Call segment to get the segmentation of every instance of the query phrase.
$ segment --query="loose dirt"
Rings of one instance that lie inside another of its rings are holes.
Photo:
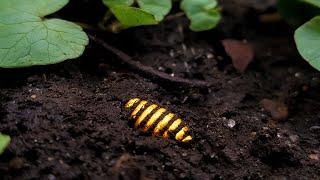
[[[224,14],[224,19],[218,28],[212,31],[197,34],[189,31],[187,27],[188,21],[184,18],[178,18],[167,21],[158,26],[136,28],[114,35],[90,32],[132,56],[143,64],[176,77],[209,81],[220,81],[221,85],[208,88],[191,88],[163,82],[139,72],[131,70],[112,54],[98,45],[91,42],[85,53],[81,58],[56,65],[15,70],[0,70],[0,131],[11,136],[13,140],[5,153],[0,156],[0,179],[318,179],[320,175],[319,149],[320,129],[320,74],[313,69],[297,54],[292,37],[292,31],[283,21],[264,24],[259,21],[259,15],[275,11],[274,3],[270,1],[259,4],[242,1],[230,0],[221,4]],[[160,104],[176,113],[188,123],[194,137],[193,143],[189,145],[180,144],[173,140],[167,140],[142,134],[128,125],[128,114],[123,108],[124,103],[132,97],[138,97]],[[246,40],[254,47],[255,58],[243,73],[238,72],[233,66],[221,43],[224,39]],[[92,15],[94,11],[99,16],[104,10],[99,1],[74,1],[61,12],[55,15],[73,20],[93,23],[99,19]],[[278,120],[260,102],[265,99],[280,103],[289,111],[287,116]]]

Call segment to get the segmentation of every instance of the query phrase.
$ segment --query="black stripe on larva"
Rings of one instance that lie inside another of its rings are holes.
[[[139,100],[133,104],[133,106],[129,108],[128,114],[129,118],[129,121],[128,122],[130,126],[134,127],[134,124],[137,118],[135,118],[131,117],[131,114],[142,101],[141,99]],[[136,117],[138,117],[137,115]]]
[[[135,121],[139,118],[146,108],[150,106],[151,105],[148,101],[147,104],[143,106],[137,114],[136,113],[136,118],[133,120]],[[133,112],[135,108],[133,109],[132,110],[131,112]],[[140,102],[142,102],[141,100]]]
[[[171,113],[167,108],[162,107],[167,111],[164,113],[151,125],[146,133],[148,134],[152,134],[159,122],[161,122],[164,118],[166,116]],[[175,113],[175,115],[169,122],[161,131],[160,129],[159,135],[162,136],[165,131],[169,129],[173,122],[178,119],[177,115]],[[148,115],[145,119],[139,126],[138,128],[144,128],[147,123],[151,117],[157,110],[161,108],[161,107],[158,106],[157,108],[150,113]],[[176,133],[178,133],[185,125],[185,123],[183,121],[174,131],[170,132],[169,131],[170,137],[175,138]],[[131,124],[134,126],[135,123],[146,108],[155,103],[150,103],[148,102],[143,109],[140,110],[139,113],[137,113],[136,117],[133,122],[129,124]],[[135,107],[133,107],[131,112],[133,112],[136,107],[140,104],[141,100]]]
[[[160,109],[159,105],[158,107],[151,111],[139,125],[137,128],[140,129],[140,128],[144,128],[147,123],[154,113],[159,109]],[[145,109],[154,104],[155,103],[147,103],[147,105]],[[135,121],[139,120],[138,119],[143,112],[143,110],[140,115],[139,113],[139,116],[137,116]],[[150,132],[151,127],[149,130]]]
[[[185,121],[182,121],[182,123],[180,123],[178,127],[174,130],[170,132],[169,133],[170,137],[175,138],[176,134],[184,127],[187,125],[183,122]]]
[[[131,114],[135,108],[139,105],[142,100],[141,99],[139,100],[133,104],[133,106],[129,108],[129,111],[131,117]]]
[[[166,109],[166,112],[165,112],[152,124],[149,128],[147,133],[153,133],[153,132],[155,129],[158,123],[168,114],[168,110],[165,108],[163,109]],[[161,108],[162,107],[158,107],[157,110]],[[153,115],[156,111],[155,111],[151,114]]]
[[[176,119],[178,119],[177,115],[175,114],[174,116],[165,127],[161,130],[159,134],[162,136],[163,135],[165,131],[167,131],[172,124]],[[172,112],[168,112],[166,115],[170,113]]]

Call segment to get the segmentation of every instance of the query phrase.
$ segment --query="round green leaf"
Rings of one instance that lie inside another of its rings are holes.
[[[130,6],[134,3],[134,0],[103,0],[103,3],[107,6],[109,7],[117,5]]]
[[[171,0],[137,0],[138,3],[141,9],[154,15],[156,20],[159,21],[163,20],[164,17],[168,14],[172,7],[172,4]]]
[[[301,0],[306,2],[310,4],[311,4],[320,8],[320,1],[318,0]]]
[[[67,21],[56,19],[51,19],[47,20],[42,18],[44,16],[56,12],[66,4],[69,0],[0,0],[0,67],[5,68],[11,68],[26,67],[36,65],[44,65],[58,63],[68,59],[72,59],[80,56],[88,43],[88,36],[83,32],[81,27],[73,23]]]
[[[1,0],[0,3],[0,11],[7,11],[8,9],[12,9],[25,12],[34,15],[41,17],[53,13],[57,11],[66,5],[69,1],[70,0]]]
[[[125,28],[144,25],[153,25],[158,23],[158,22],[153,15],[138,8],[133,7],[121,6],[112,6],[110,9],[115,16]]]
[[[298,50],[304,59],[308,61],[313,67],[320,71],[320,16],[317,16],[297,29],[295,33],[295,39],[297,46]]]
[[[9,145],[11,139],[10,136],[6,135],[0,133],[0,154],[2,154],[7,146]]]
[[[216,8],[217,4],[217,0],[183,0],[181,3],[181,9],[184,10],[187,16],[190,20],[191,22],[190,29],[194,31],[203,31],[208,30],[213,28],[217,25],[221,18],[221,16],[219,12]]]

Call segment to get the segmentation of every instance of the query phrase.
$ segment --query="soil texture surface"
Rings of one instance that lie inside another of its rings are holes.
[[[86,32],[105,41],[131,56],[135,61],[171,76],[192,80],[200,80],[213,83],[211,87],[191,87],[162,80],[130,67],[109,51],[92,41],[81,58],[56,65],[15,70],[0,69],[0,131],[11,136],[12,141],[7,150],[0,157],[0,179],[194,179],[318,179],[320,175],[320,74],[309,66],[298,54],[293,39],[293,30],[283,21],[266,21],[265,15],[275,13],[275,1],[225,0],[220,3],[223,14],[223,20],[217,28],[211,31],[200,33],[191,32],[188,28],[188,20],[183,17],[173,17],[157,26],[133,28],[117,34],[102,33],[90,30]],[[173,140],[150,136],[130,126],[128,112],[123,108],[126,101],[134,97],[138,97],[160,105],[177,114],[187,123],[194,138],[192,143],[185,145]],[[105,10],[99,1],[72,0],[68,6],[53,16],[90,24],[97,23]],[[242,61],[243,55],[251,61],[240,63],[241,68],[236,68],[234,60]],[[246,45],[241,52],[231,48],[241,46]]]

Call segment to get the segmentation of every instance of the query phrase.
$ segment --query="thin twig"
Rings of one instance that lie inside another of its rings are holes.
[[[205,81],[197,80],[191,80],[183,78],[175,77],[173,77],[163,72],[155,70],[152,67],[146,66],[139,62],[132,59],[129,55],[114,47],[110,45],[104,41],[95,37],[89,34],[89,38],[93,41],[114,54],[123,62],[129,66],[133,69],[148,76],[150,76],[155,79],[173,83],[182,85],[190,87],[195,87],[204,88],[209,87],[213,85],[217,85],[217,83],[213,84],[209,82]]]

